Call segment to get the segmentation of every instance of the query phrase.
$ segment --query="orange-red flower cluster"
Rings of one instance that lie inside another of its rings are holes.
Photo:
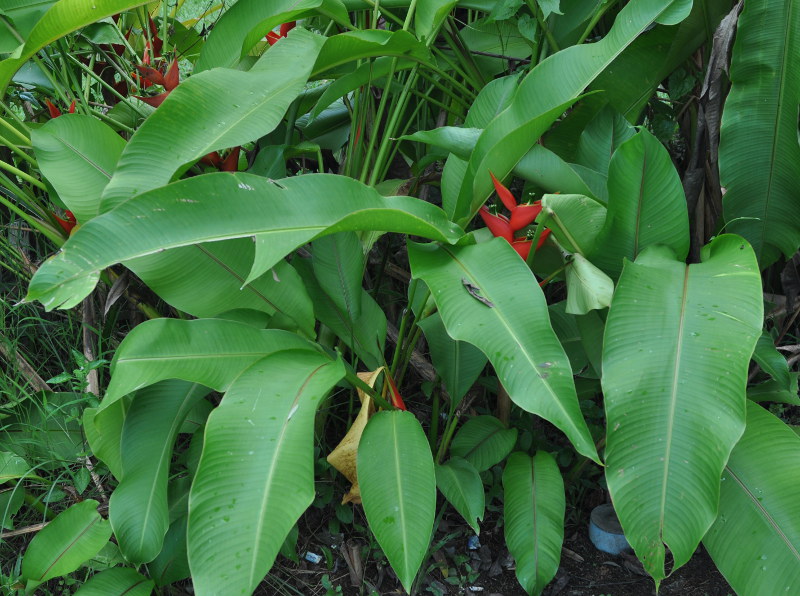
[[[281,25],[278,33],[271,31],[267,34],[265,38],[270,46],[274,45],[281,38],[286,37],[291,30],[296,26],[296,21],[290,21],[292,22],[285,23]]]
[[[541,211],[541,200],[530,204],[519,205],[510,191],[490,172],[497,193],[502,203],[510,213],[510,218],[500,214],[492,214],[486,206],[482,206],[479,213],[485,223],[494,236],[505,238],[523,259],[527,259],[532,246],[532,240],[528,240],[527,237],[516,237],[516,233],[532,223]],[[542,246],[550,232],[549,228],[545,229],[537,242],[536,251]]]

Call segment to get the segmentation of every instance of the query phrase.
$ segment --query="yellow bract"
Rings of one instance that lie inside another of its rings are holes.
[[[333,451],[327,456],[327,461],[347,478],[352,484],[348,493],[344,496],[342,504],[350,503],[361,504],[361,498],[357,475],[357,450],[364,429],[368,420],[375,413],[375,406],[370,396],[364,393],[361,389],[357,389],[358,395],[361,402],[361,408],[355,420],[346,435]],[[372,388],[377,378],[385,367],[380,367],[374,371],[358,373],[358,377]]]

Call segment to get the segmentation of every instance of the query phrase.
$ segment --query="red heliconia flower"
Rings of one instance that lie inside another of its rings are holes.
[[[270,46],[274,45],[278,40],[287,36],[289,32],[296,26],[296,21],[290,21],[292,22],[285,23],[281,25],[278,33],[271,31],[265,37],[267,41]]]
[[[233,172],[238,171],[238,165],[241,146],[238,146],[233,148],[225,159],[220,163],[219,167],[220,171]]]
[[[524,238],[518,238],[513,242],[511,243],[512,247],[524,260],[527,260],[532,244],[532,240],[527,240]],[[536,250],[538,250],[545,242],[551,231],[550,229],[545,229],[542,233],[536,245]]]
[[[66,219],[63,219],[53,213],[54,217],[65,232],[68,236],[74,228],[78,224],[74,215],[71,211],[67,210],[64,215]]]
[[[387,376],[391,389],[392,394],[391,397],[391,402],[393,406],[401,410],[407,410],[403,400],[391,375],[389,373],[387,368],[386,371]]]
[[[527,260],[533,242],[525,237],[515,237],[515,233],[532,224],[543,208],[540,201],[530,204],[519,205],[511,192],[490,172],[493,183],[499,197],[504,205],[511,213],[510,219],[500,214],[494,215],[483,205],[478,212],[494,236],[505,238],[522,258]],[[541,235],[536,247],[536,251],[541,247],[551,231],[546,228]]]
[[[157,95],[148,97],[138,96],[134,96],[138,99],[156,108],[160,106],[172,90],[173,90],[179,85],[179,72],[177,60],[173,60],[168,69],[164,75],[160,71],[147,66],[137,65],[136,67],[139,72],[139,79],[148,81],[149,83],[163,86],[165,91]]]
[[[204,156],[200,159],[200,163],[216,168],[221,171],[234,172],[238,171],[238,165],[241,146],[238,146],[231,149],[230,153],[223,159],[217,150]]]
[[[537,201],[531,204],[519,205],[511,212],[510,225],[513,231],[517,231],[529,225],[534,221],[541,211],[542,209],[541,201]]]
[[[517,206],[517,202],[516,199],[508,189],[490,172],[491,177],[496,191],[503,204],[509,211],[513,212]]]
[[[45,99],[45,102],[48,108],[51,118],[56,118],[62,115],[62,113],[60,109],[52,103],[49,99]],[[73,100],[70,105],[68,109],[68,113],[75,113],[76,100]]]
[[[479,211],[481,217],[494,236],[505,238],[509,243],[513,243],[513,233],[509,221],[505,216],[492,214],[486,206],[482,206]]]

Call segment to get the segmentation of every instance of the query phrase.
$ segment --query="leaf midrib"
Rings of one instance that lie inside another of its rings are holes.
[[[659,539],[663,540],[665,513],[667,497],[667,488],[670,466],[670,461],[678,398],[678,388],[681,371],[682,354],[686,317],[686,311],[688,294],[689,268],[686,264],[684,271],[683,290],[679,318],[678,333],[673,367],[672,384],[669,399],[669,411],[666,419],[664,457],[664,466],[661,485],[661,492],[659,508]]]

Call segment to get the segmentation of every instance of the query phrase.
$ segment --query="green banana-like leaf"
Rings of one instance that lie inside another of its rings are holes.
[[[353,232],[343,232],[319,238],[313,242],[312,262],[314,274],[320,285],[337,309],[348,314],[351,320],[355,320],[361,315],[361,306],[363,271],[365,266],[364,249],[357,235]]]
[[[504,531],[507,545],[516,562],[516,574],[519,581],[528,594],[538,596],[555,575],[558,569],[564,533],[565,500],[564,485],[555,459],[549,453],[540,451],[532,458],[521,452],[513,453],[509,458],[503,474],[504,504]]]
[[[313,463],[313,423],[318,402],[346,374],[342,362],[311,351],[285,351],[265,357],[246,370],[231,384],[220,405],[210,416],[206,427],[204,447],[189,499],[188,554],[194,588],[199,596],[251,594],[269,570],[289,531],[314,498]]]
[[[387,328],[386,316],[376,301],[367,291],[360,287],[362,269],[358,269],[359,275],[358,300],[360,304],[360,314],[356,317],[338,307],[332,297],[324,291],[314,274],[311,264],[301,259],[295,259],[293,264],[304,280],[305,286],[314,303],[315,317],[338,336],[362,360],[369,370],[374,370],[382,364]]]
[[[417,3],[414,15],[415,32],[418,38],[430,45],[443,22],[453,8],[458,4],[458,0],[422,0]]]
[[[737,594],[792,594],[800,584],[800,503],[796,497],[800,492],[800,437],[786,424],[756,404],[747,402],[747,426],[744,434],[733,450],[722,475],[718,517],[702,541],[717,566]]]
[[[780,388],[790,389],[792,386],[792,382],[790,370],[786,358],[776,348],[772,336],[766,331],[761,334],[758,340],[753,355],[753,359],[761,368],[765,372],[770,375]]]
[[[73,213],[78,222],[82,224],[98,214],[102,192],[110,179],[126,143],[120,136],[105,124],[93,117],[75,114],[65,114],[49,121],[41,127],[31,130],[31,141],[41,172],[57,191],[59,197]]]
[[[588,89],[602,92],[590,96],[564,119],[547,136],[546,145],[567,161],[575,160],[580,134],[598,113],[608,104],[632,123],[639,122],[641,114],[663,81],[690,58],[705,41],[711,39],[720,21],[731,10],[732,0],[704,0],[693,2],[690,14],[676,26],[668,25],[658,25],[648,30],[622,51],[590,85]],[[584,23],[573,35],[579,36],[585,28]],[[569,17],[575,11],[570,8],[565,16]]]
[[[436,485],[434,463],[426,436],[419,422],[410,412],[397,410],[379,412],[370,418],[359,442],[357,458],[358,479],[364,509],[370,528],[406,591],[410,592],[414,577],[425,558],[433,529],[436,503]]]
[[[184,515],[172,522],[165,536],[162,550],[154,560],[148,564],[148,572],[158,586],[164,586],[191,577],[188,561],[187,550],[187,538],[188,516]]]
[[[117,567],[102,571],[93,576],[75,592],[75,596],[150,596],[154,587],[154,582],[141,575],[134,569],[122,567]]]
[[[610,163],[608,180],[609,196],[607,216],[592,252],[586,255],[593,263],[614,277],[618,276],[623,267],[623,258],[634,259],[646,247],[657,244],[669,246],[681,260],[685,259],[689,248],[689,224],[685,197],[679,176],[665,147],[651,134],[644,129],[618,147]]]
[[[542,197],[542,211],[536,221],[551,229],[559,244],[567,251],[585,256],[593,251],[606,219],[607,213],[606,207],[597,201],[582,195],[568,194],[547,194]]]
[[[484,352],[492,363],[504,388],[517,405],[550,421],[564,432],[579,452],[597,461],[597,453],[579,406],[569,361],[550,324],[545,298],[530,269],[505,240],[497,238],[489,242],[468,246],[452,247],[409,243],[408,253],[413,276],[421,279],[429,286],[450,336],[471,343]]]
[[[90,3],[83,0],[60,0],[51,7],[33,27],[23,45],[13,56],[0,62],[0,97],[4,96],[7,86],[18,69],[43,47],[75,30],[110,16],[147,3],[141,0],[94,0]]]
[[[588,363],[586,351],[583,345],[581,333],[577,323],[578,317],[566,313],[566,300],[548,305],[548,310],[552,326],[571,363],[573,374],[577,375],[581,371],[585,369]]]
[[[453,457],[444,464],[435,464],[435,470],[437,487],[447,500],[462,516],[477,535],[481,532],[478,521],[483,519],[485,507],[485,497],[483,484],[478,471],[467,461],[458,457]]]
[[[276,329],[261,330],[239,322],[220,319],[201,319],[188,321],[176,319],[154,319],[138,325],[125,338],[117,350],[111,365],[111,380],[101,407],[103,412],[123,396],[135,390],[166,379],[181,379],[204,385],[218,391],[225,391],[241,372],[267,355],[284,350],[314,350],[314,345],[294,334]]]
[[[253,47],[262,38],[277,25],[316,14],[328,15],[344,26],[349,26],[347,11],[338,0],[249,0],[241,0],[225,10],[220,19],[216,22],[203,47],[195,68],[196,73],[217,67],[235,67],[239,62]]]
[[[199,318],[210,318],[235,309],[248,309],[285,317],[305,336],[312,338],[314,327],[313,305],[296,271],[284,260],[278,261],[271,270],[245,284],[252,265],[255,253],[254,243],[248,238],[236,238],[224,241],[194,244],[125,261],[124,263],[160,297],[175,308]],[[199,290],[198,280],[202,280],[202,290]]]
[[[618,14],[613,27],[603,39],[593,44],[583,44],[565,49],[551,56],[536,66],[520,85],[510,106],[489,123],[481,136],[471,157],[458,194],[458,201],[454,221],[464,224],[471,219],[492,191],[492,180],[487,176],[490,170],[500,179],[505,178],[536,141],[564,111],[563,106],[571,105],[591,82],[631,43],[653,22],[677,23],[688,14],[691,4],[685,0],[642,0],[626,5]]]
[[[164,538],[169,526],[167,491],[169,468],[177,435],[185,416],[210,390],[197,384],[178,380],[166,380],[138,391],[125,418],[121,439],[122,480],[112,494],[109,505],[109,518],[120,549],[126,560],[136,565],[152,561],[161,551]]]
[[[480,472],[486,471],[506,458],[516,443],[518,431],[514,428],[507,428],[499,419],[489,415],[481,415],[469,419],[454,436],[450,448],[450,454],[455,458],[463,459]]]
[[[314,174],[273,181],[249,174],[216,173],[183,180],[138,196],[115,209],[93,219],[74,233],[61,252],[41,266],[31,282],[26,300],[39,300],[49,308],[74,306],[94,288],[101,269],[116,263],[191,244],[256,236],[256,248],[254,264],[246,282],[257,278],[295,248],[317,237],[330,233],[352,230],[380,230],[413,234],[452,243],[462,235],[460,229],[449,221],[438,207],[411,197],[383,197],[373,189],[347,177],[322,174]]]
[[[371,61],[365,61],[353,71],[342,75],[326,87],[310,114],[313,121],[337,100],[358,88],[375,82],[390,73],[408,69],[415,65],[414,61],[403,59],[395,59],[394,57],[384,56]]]
[[[463,127],[482,129],[510,104],[516,91],[520,76],[516,74],[495,79],[486,84],[479,92],[468,112]],[[466,172],[468,161],[452,154],[448,158],[443,169],[441,187],[443,208],[452,220],[458,205],[458,194],[461,181]]]
[[[607,105],[589,123],[581,134],[578,142],[576,162],[607,177],[610,162],[613,155],[620,145],[632,137],[636,131],[622,114]]]
[[[167,184],[181,167],[215,150],[241,145],[266,135],[278,125],[290,104],[303,89],[325,38],[299,28],[291,31],[288,38],[265,54],[249,71],[218,69],[197,74],[182,82],[147,119],[128,142],[102,198],[101,211],[105,212],[135,195]]]
[[[122,460],[120,446],[120,440],[125,416],[131,400],[131,395],[117,400],[106,407],[100,408],[88,408],[84,410],[82,421],[88,444],[91,448],[94,455],[106,464],[113,476],[118,480],[122,480]]]
[[[721,235],[702,250],[702,263],[687,266],[665,246],[648,247],[634,263],[627,262],[617,287],[605,327],[602,382],[607,417],[606,480],[628,541],[657,583],[664,578],[665,543],[673,554],[675,570],[687,561],[716,517],[720,474],[745,425],[745,389],[749,359],[761,330],[763,312],[760,277],[755,255],[745,240],[735,235]]]
[[[719,158],[720,180],[727,191],[723,198],[724,216],[728,223],[727,230],[743,235],[753,246],[762,268],[774,262],[782,252],[789,259],[800,246],[800,212],[797,208],[800,193],[797,182],[800,177],[800,148],[797,137],[797,113],[800,99],[800,11],[793,0],[748,0],[740,16],[730,67],[731,90],[725,103],[720,134]]]
[[[288,316],[307,336],[312,334],[314,324],[312,306],[295,272],[285,263],[277,263],[274,275],[264,275],[242,288],[252,263],[254,252],[253,243],[244,239],[186,247],[125,262],[153,291],[172,306],[197,317],[211,317],[235,308],[248,308],[273,314],[277,311]],[[31,132],[32,141],[41,170],[80,223],[84,223],[99,213],[100,197],[109,181],[125,144],[121,137],[99,121],[86,116],[66,114]],[[197,279],[202,279],[204,291],[197,292]]]
[[[568,163],[562,159],[555,153],[542,145],[536,144],[520,160],[514,168],[514,174],[532,182],[537,186],[548,192],[584,195],[604,203],[608,202],[607,183],[607,178],[600,173],[575,163]]]
[[[437,373],[441,378],[451,400],[458,404],[475,382],[487,363],[487,358],[479,349],[469,343],[455,340],[448,335],[439,313],[434,313],[418,322],[419,327],[423,330],[431,355],[431,360]]]
[[[614,282],[602,271],[580,254],[575,253],[566,270],[567,295],[566,314],[584,315],[590,311],[604,309],[610,305],[614,289]]]
[[[22,561],[21,575],[29,590],[49,579],[70,573],[75,570],[83,563],[98,553],[111,537],[111,527],[108,521],[102,518],[97,510],[98,501],[88,499],[66,509],[34,536],[27,549]]]
[[[388,56],[399,58],[407,58],[423,64],[433,60],[429,49],[408,31],[403,30],[393,31],[373,29],[357,31],[352,31],[328,37],[314,64],[311,74],[312,79],[324,74],[327,76],[338,67],[356,60],[375,57]]]

